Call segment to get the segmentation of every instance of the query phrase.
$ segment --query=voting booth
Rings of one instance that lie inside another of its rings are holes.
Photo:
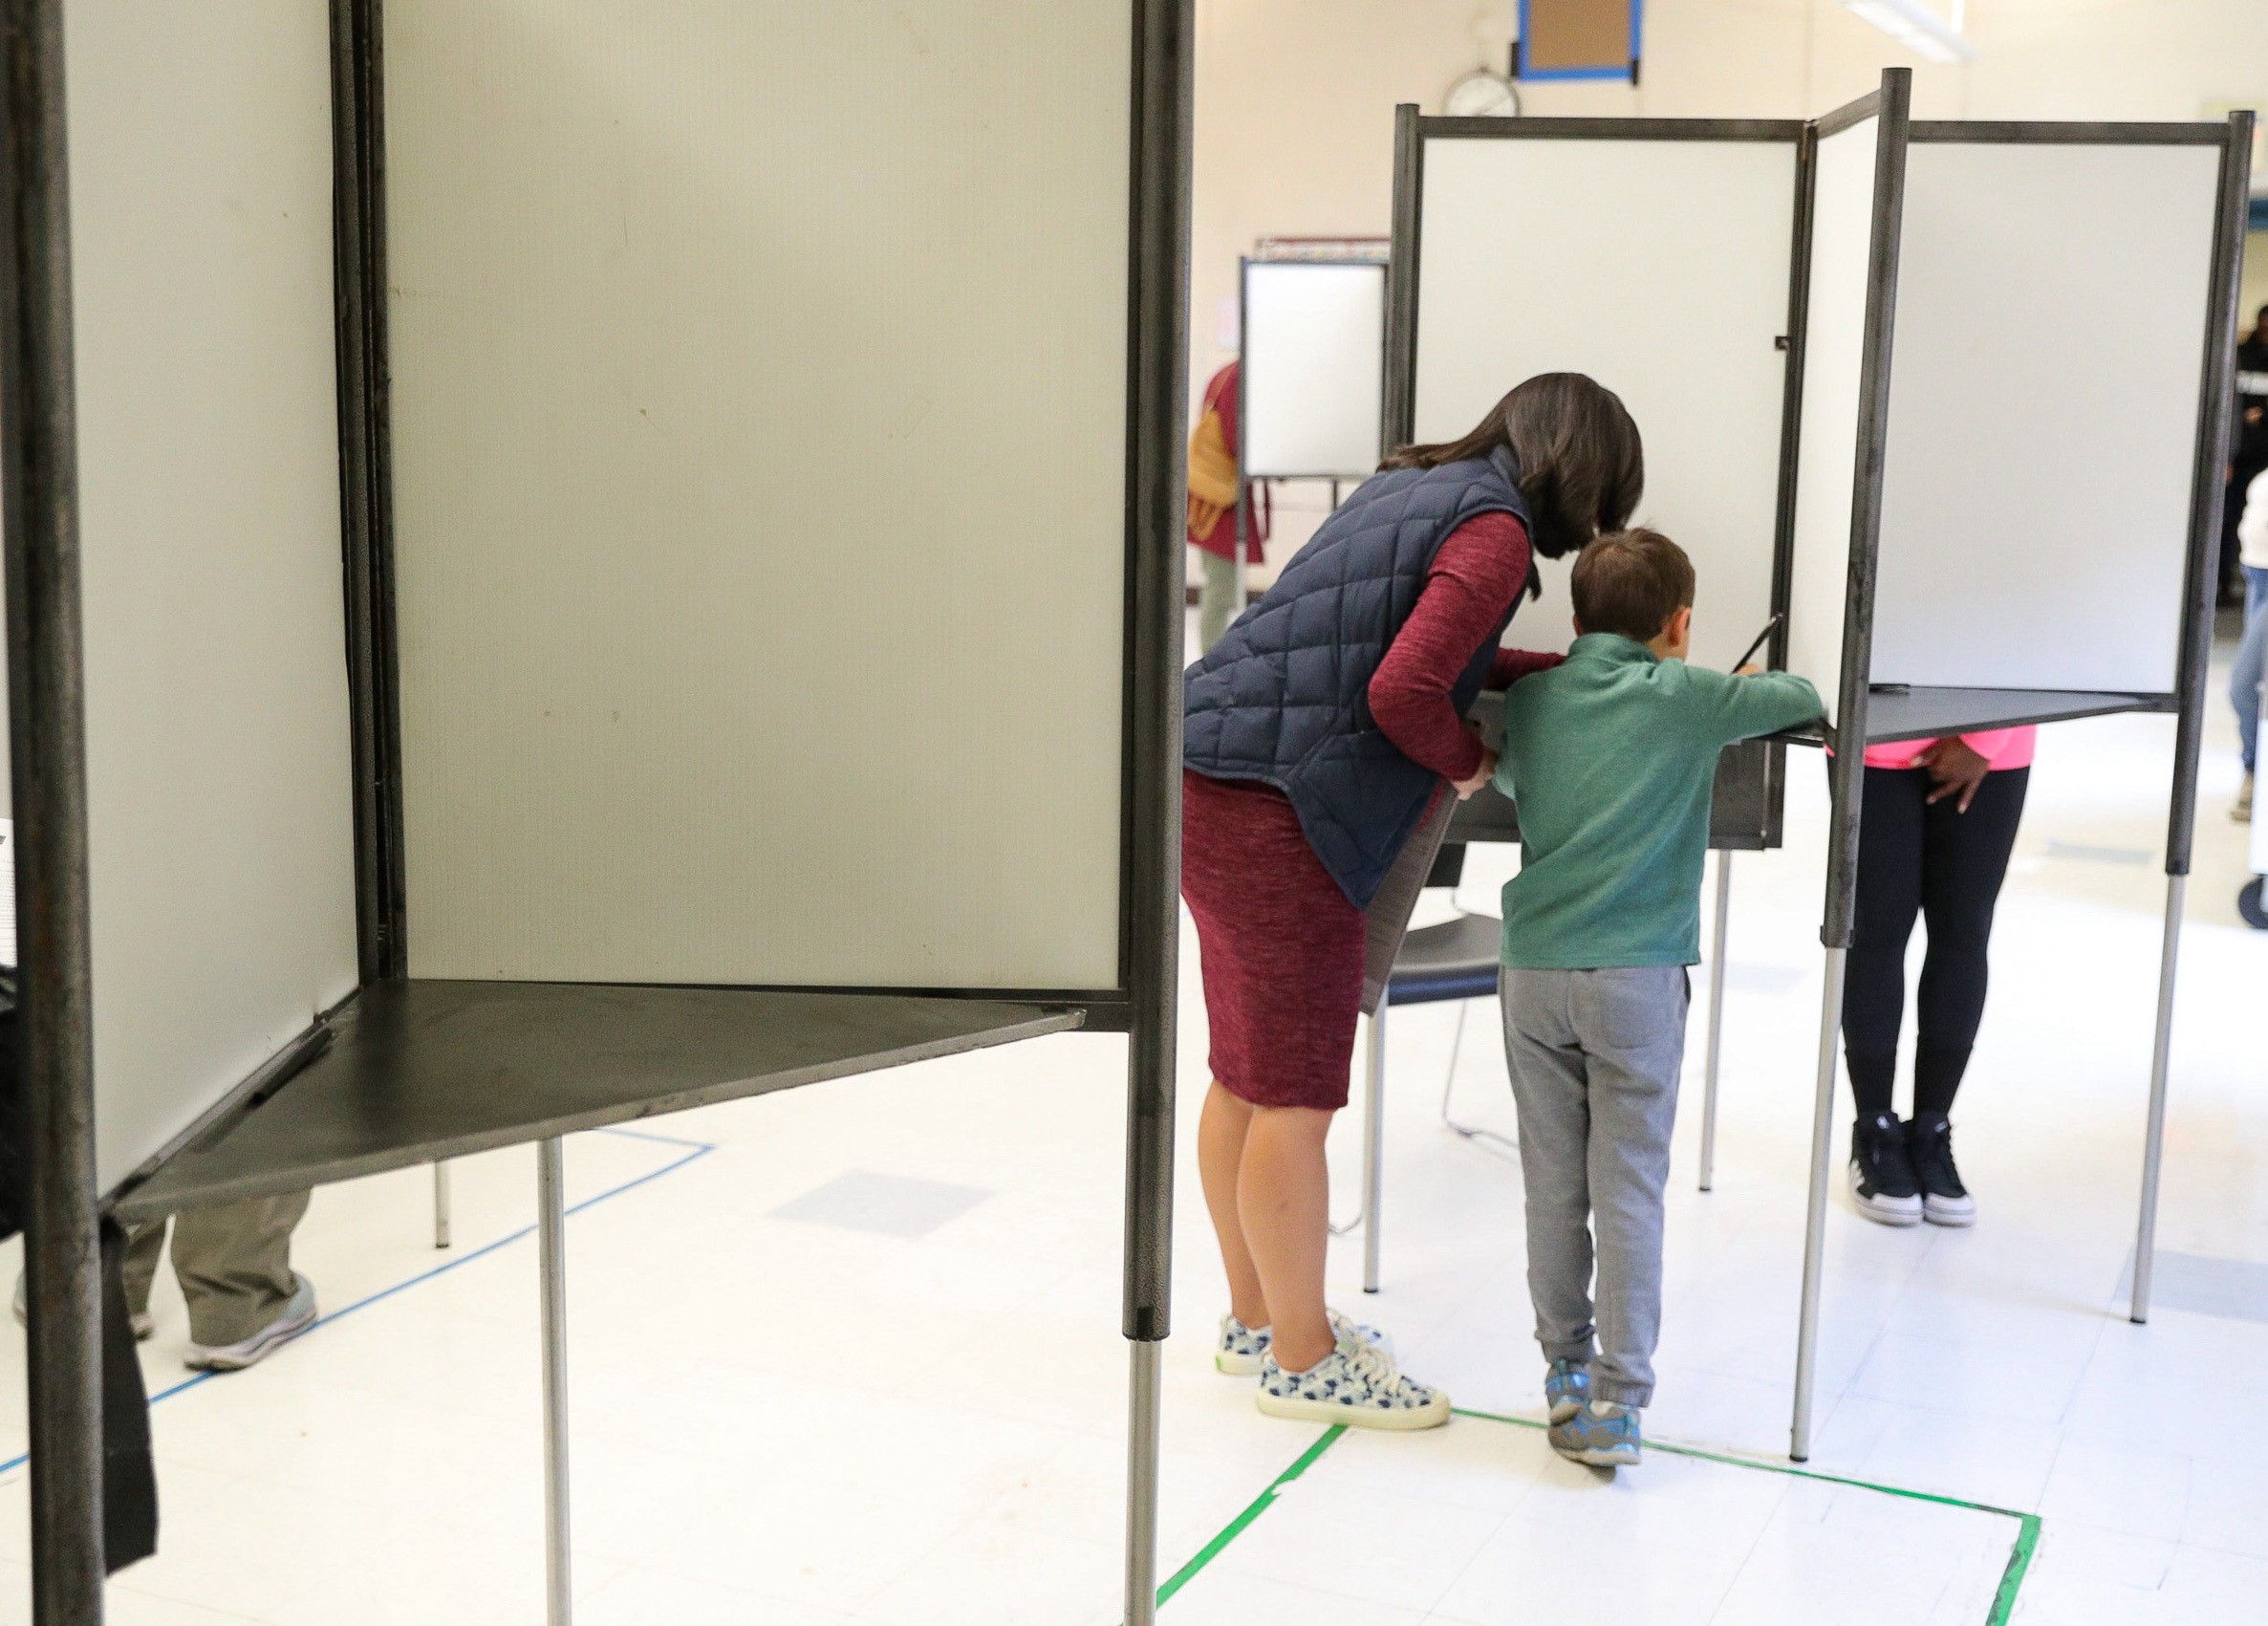
[[[1126,1323],[1134,1353],[1127,1619],[1153,1617],[1158,1340],[1166,1335],[1177,876],[1188,97],[1186,16],[1157,0],[1099,0],[1000,14],[929,0],[879,11],[712,0],[652,9],[605,0],[377,0],[154,8],[107,0],[25,0],[7,37],[6,280],[0,291],[11,738],[34,1198],[30,1242],[35,1583],[41,1622],[92,1617],[101,1582],[93,1243],[98,1211],[141,1218],[531,1140],[539,1145],[551,1619],[568,1617],[562,1134],[1082,1026],[1130,1033]]]
[[[1393,439],[1430,442],[1461,436],[1514,384],[1541,371],[1584,371],[1622,396],[1645,436],[1648,482],[1637,516],[1685,546],[1699,574],[1693,660],[1725,667],[1767,622],[1766,663],[1809,677],[1827,703],[1833,816],[1823,939],[1827,954],[1792,1455],[1806,1457],[1834,1109],[1843,960],[1851,933],[1863,745],[2124,711],[2179,716],[2167,848],[2169,894],[2131,1314],[2146,1316],[2182,887],[2189,862],[2245,196],[2250,115],[2204,124],[1912,122],[1908,71],[1890,70],[1877,93],[1817,120],[1452,119],[1400,110],[1386,415]],[[1515,623],[1515,642],[1545,648],[1568,635],[1563,560]],[[1760,771],[1762,845],[1777,843],[1782,781],[1777,747]],[[1723,844],[1728,761],[1712,844]],[[1717,972],[1726,896],[1719,854]]]
[[[1240,612],[1245,603],[1246,495],[1253,483],[1271,480],[1317,480],[1338,485],[1358,482],[1376,470],[1381,457],[1386,266],[1375,259],[1245,258],[1240,262],[1240,371],[1236,604]]]
[[[1587,373],[1621,396],[1646,440],[1646,490],[1634,521],[1666,531],[1693,555],[1699,578],[1693,660],[1728,668],[1764,638],[1755,659],[1780,663],[1785,652],[1784,562],[1792,522],[1792,336],[1801,325],[1796,253],[1804,198],[1799,121],[1425,117],[1407,105],[1398,110],[1387,417],[1393,444],[1455,441],[1523,379],[1554,370]],[[1725,751],[1715,787],[1710,844],[1717,853],[1700,1185],[1711,1188],[1733,852],[1779,848],[1784,806],[1784,748],[1752,741]],[[1573,641],[1567,558],[1535,561],[1543,596],[1521,607],[1507,640],[1523,648],[1563,651]],[[1457,810],[1449,839],[1518,841],[1517,811],[1491,787]]]
[[[1862,742],[1896,741],[2122,711],[2172,712],[2178,719],[2166,853],[2167,893],[2130,1317],[2148,1318],[2181,910],[2191,852],[2247,190],[2252,115],[2198,125],[1911,121],[1907,76],[1893,70],[1877,93],[1815,126],[1803,434],[1790,602],[1791,661],[1834,694],[1833,813],[1823,940],[1827,953],[1791,1455],[1808,1456],[1843,972],[1855,896]]]

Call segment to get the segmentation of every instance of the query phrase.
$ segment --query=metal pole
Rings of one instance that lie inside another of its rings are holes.
[[[0,531],[4,531],[20,967],[20,1049],[29,1189],[26,1226],[32,1619],[40,1626],[97,1626],[103,1617],[99,1192],[94,1147],[84,707],[67,134],[62,0],[6,0],[0,11]]]
[[[1831,1129],[1837,1075],[1837,1053],[1847,949],[1835,946],[1826,950],[1814,1113],[1790,1457],[1799,1463],[1809,1460],[1827,1197],[1831,1175]]]
[[[2129,1314],[2132,1323],[2148,1322],[2160,1186],[2179,936],[2187,878],[2184,875],[2169,876],[2163,931],[2141,1198]]]
[[[1379,1292],[1381,1240],[1379,1223],[1383,1185],[1383,1123],[1386,1002],[1382,993],[1378,1008],[1369,1019],[1367,1040],[1367,1071],[1363,1146],[1364,1167],[1364,1292]]]
[[[1128,693],[1122,960],[1129,1015],[1121,1331],[1131,1346],[1122,1620],[1129,1626],[1154,1626],[1156,1615],[1160,1417],[1159,1347],[1170,1332],[1175,1133],[1184,561],[1187,311],[1195,23],[1194,0],[1135,0],[1130,324],[1128,541]]]
[[[2214,314],[2206,335],[2194,470],[2181,702],[2170,809],[2166,864],[2168,883],[2141,1200],[2129,1316],[2137,1324],[2148,1319],[2160,1182],[2179,928],[2193,837],[2197,767],[2201,747],[2224,488],[2221,477],[2235,397],[2231,385],[2247,205],[2253,115],[2239,112],[2231,116],[2223,151],[2213,289]]]
[[[1831,805],[1823,939],[1825,958],[1790,1456],[1801,1463],[1809,1457],[1833,1112],[1847,954],[1853,936],[1863,807],[1863,775],[1882,498],[1882,483],[1912,84],[1911,69],[1884,69],[1876,107],[1880,122],[1875,166],[1858,447],[1853,479],[1852,520],[1843,655],[1829,778]]]
[[[555,1138],[537,1142],[539,1257],[544,1395],[545,1514],[548,1626],[567,1626],[572,1619],[571,1572],[572,1547],[569,1473],[569,1407],[566,1342],[565,1219],[562,1141]]]
[[[1730,889],[1730,849],[1717,852],[1717,880],[1710,976],[1710,1005],[1705,1068],[1699,1189],[1706,1193],[1713,1189],[1723,1002],[1725,986]]]
[[[437,1249],[450,1247],[451,1242],[450,1175],[448,1160],[443,1160],[433,1163],[434,1209],[434,1246]]]
[[[1153,1626],[1156,1619],[1157,1568],[1157,1513],[1159,1497],[1161,1344],[1153,1340],[1131,1343],[1127,1522],[1125,1554],[1125,1616],[1128,1626]]]

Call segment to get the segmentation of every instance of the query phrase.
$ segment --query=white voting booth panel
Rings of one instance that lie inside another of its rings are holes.
[[[548,1618],[572,1615],[561,1138],[571,1132],[1071,1030],[1091,1021],[1129,1034],[1124,1333],[1130,1347],[1126,1620],[1156,1619],[1159,1391],[1169,1309],[1182,400],[1188,159],[1187,8],[1132,0],[990,9],[924,0],[881,9],[748,0],[336,0],[331,5],[22,0],[9,20],[10,141],[0,144],[0,276],[15,828],[28,942],[17,1022],[31,1156],[32,1552],[42,1618],[97,1619],[103,1583],[99,1211],[138,1220],[513,1144],[538,1143]]]
[[[1846,622],[1849,600],[1854,484],[1857,466],[1879,119],[1871,116],[1818,140],[1814,163],[1810,250],[1795,513],[1789,580],[1788,668],[1811,680],[1834,716],[1842,677]]]
[[[1907,160],[1870,679],[1876,683],[1986,688],[2118,691],[2169,696],[2178,688],[2200,388],[2213,299],[2214,228],[2222,153],[2216,145],[1980,142],[1926,138],[1921,126]]]
[[[534,7],[390,0],[385,10],[395,507],[409,968],[414,977],[1016,989],[1119,986],[1131,33],[1123,3],[980,9],[938,0],[877,9],[702,0],[665,7],[570,0]]]
[[[1240,427],[1244,478],[1367,477],[1379,463],[1383,376],[1386,269],[1383,264],[1301,261],[1247,261],[1243,266]]]
[[[340,488],[334,324],[330,22],[322,6],[229,3],[152,7],[122,0],[77,0],[67,7],[98,1180],[108,1189],[158,1153],[357,983],[348,684],[341,650]]]
[[[1694,661],[1729,666],[1771,616],[1787,320],[1796,189],[1794,141],[1431,138],[1425,141],[1413,423],[1417,442],[1450,441],[1467,432],[1513,385],[1544,371],[1585,372],[1620,396],[1644,434],[1647,488],[1634,520],[1662,529],[1693,555],[1698,577]],[[1565,561],[1540,561],[1545,596],[1521,611],[1511,641],[1526,648],[1561,649],[1573,640]]]

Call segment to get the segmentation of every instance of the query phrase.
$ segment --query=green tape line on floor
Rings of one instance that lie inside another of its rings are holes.
[[[2019,1532],[1984,1626],[2007,1626],[2041,1534],[2042,1521],[2036,1515],[1939,1494],[1878,1484],[1788,1464],[1650,1441],[1646,1449],[1680,1457],[1844,1486],[1868,1492],[2018,1520]],[[1304,1475],[1348,1431],[1344,1425],[1333,1425],[1157,1590],[1160,1607],[1196,1577],[1276,1501],[1284,1487]],[[1543,1432],[1549,1426],[1538,1420],[1458,1408],[1452,1415]]]
[[[1157,1600],[1160,1607],[1207,1566],[1276,1500],[1283,1487],[1299,1478],[1346,1433],[1346,1424],[1332,1425],[1172,1577],[1159,1587]]]

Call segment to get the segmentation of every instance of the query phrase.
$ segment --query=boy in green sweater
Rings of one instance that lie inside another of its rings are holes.
[[[1651,1401],[1658,1328],[1665,1187],[1690,993],[1688,967],[1698,960],[1700,891],[1716,765],[1724,746],[1820,718],[1824,707],[1810,683],[1787,673],[1721,674],[1686,665],[1696,575],[1686,553],[1665,536],[1640,529],[1598,537],[1579,555],[1570,583],[1578,638],[1565,664],[1521,682],[1508,692],[1497,786],[1519,806],[1523,866],[1504,889],[1502,1012],[1524,1177],[1529,1273],[1555,1450],[1594,1466],[1636,1463],[1641,1451],[1639,1411]]]

